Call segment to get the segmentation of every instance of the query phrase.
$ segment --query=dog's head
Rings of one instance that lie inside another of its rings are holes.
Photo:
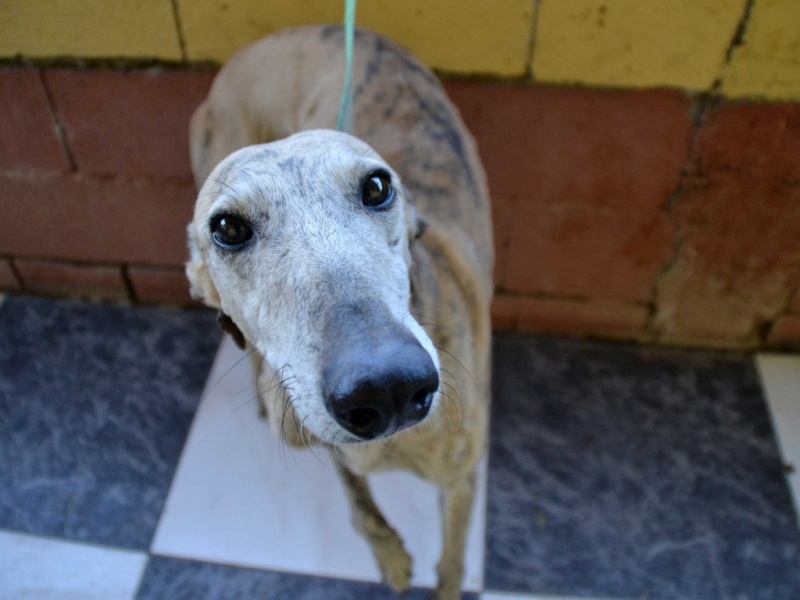
[[[422,421],[438,401],[439,362],[432,342],[410,313],[410,241],[418,232],[418,219],[406,202],[400,178],[368,145],[349,135],[330,131],[304,132],[274,143],[242,148],[220,163],[201,188],[189,232],[190,260],[186,267],[194,295],[222,311],[273,367],[290,378],[291,407],[304,428],[323,442],[337,444],[382,438]]]

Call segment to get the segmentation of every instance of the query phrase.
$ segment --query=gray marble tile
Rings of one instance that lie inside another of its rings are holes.
[[[140,549],[148,547],[219,340],[214,315],[204,311],[183,311],[152,308],[125,308],[37,298],[9,297],[0,311],[0,527],[19,531]]]
[[[220,600],[353,600],[357,599],[372,600],[428,600],[431,592],[414,588],[400,597],[385,585],[247,569],[159,557],[152,557],[135,600]],[[465,593],[464,600],[477,600],[477,595]]]
[[[578,596],[675,600],[797,600],[800,596],[800,533],[761,391],[750,357],[744,355],[689,352],[500,336],[495,343],[494,394],[487,525],[486,589]]]

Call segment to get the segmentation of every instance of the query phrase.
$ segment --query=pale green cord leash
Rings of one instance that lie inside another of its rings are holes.
[[[356,15],[356,8],[357,0],[345,0],[345,18],[344,23],[345,45],[345,75],[344,86],[342,95],[337,123],[337,130],[352,134],[353,130],[353,105],[352,74],[354,35]]]

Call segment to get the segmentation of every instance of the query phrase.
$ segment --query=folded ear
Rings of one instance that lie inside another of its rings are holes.
[[[187,262],[185,271],[190,284],[190,293],[193,298],[202,301],[207,305],[216,308],[221,308],[221,301],[217,290],[210,276],[206,265],[195,239],[193,223],[188,226],[188,243],[190,255],[189,261]]]
[[[405,205],[406,219],[408,230],[409,241],[413,241],[421,237],[429,225],[427,221],[411,204],[407,203]]]
[[[236,325],[232,319],[221,310],[218,310],[217,321],[221,329],[232,337],[237,346],[242,350],[246,349],[246,340],[240,329]]]

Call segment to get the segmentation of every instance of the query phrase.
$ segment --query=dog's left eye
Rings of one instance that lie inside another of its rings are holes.
[[[241,219],[235,216],[224,214],[213,218],[211,222],[211,229],[212,237],[216,244],[221,247],[228,250],[237,249],[243,245],[252,237],[253,233],[250,227]]]
[[[369,208],[378,209],[388,208],[392,203],[395,197],[395,193],[389,173],[382,171],[377,171],[370,174],[365,181],[362,187],[362,203]]]

